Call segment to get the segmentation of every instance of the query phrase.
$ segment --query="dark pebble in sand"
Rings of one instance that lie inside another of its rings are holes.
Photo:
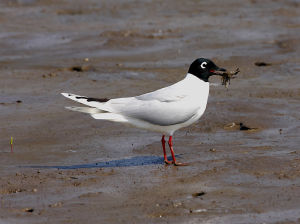
[[[252,130],[257,128],[251,128],[246,126],[242,123],[238,124],[240,125],[240,130],[243,131]]]
[[[16,103],[22,103],[22,101],[21,100],[17,100]]]
[[[271,64],[272,63],[260,62],[255,62],[255,65],[260,67],[263,66],[270,66]]]
[[[203,192],[200,192],[192,194],[193,197],[200,197],[206,194],[206,193],[202,191]]]
[[[91,67],[89,66],[73,66],[69,68],[70,71],[83,72],[91,70]]]
[[[79,66],[72,66],[74,67],[70,67],[69,70],[79,72],[83,72],[83,67]]]
[[[246,126],[242,123],[240,123],[240,130],[249,130],[252,129]]]
[[[22,211],[30,213],[34,212],[34,209],[32,208],[26,208]]]

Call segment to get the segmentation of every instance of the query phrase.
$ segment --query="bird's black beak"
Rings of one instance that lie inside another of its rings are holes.
[[[210,70],[211,75],[218,75],[222,76],[227,73],[227,70],[223,68],[215,67],[215,68]]]

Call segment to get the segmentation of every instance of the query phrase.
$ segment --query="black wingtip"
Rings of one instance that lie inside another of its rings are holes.
[[[87,97],[77,96],[76,99],[85,99],[89,102],[95,101],[93,102],[99,102],[103,103],[108,101],[111,99],[105,98],[97,98]]]

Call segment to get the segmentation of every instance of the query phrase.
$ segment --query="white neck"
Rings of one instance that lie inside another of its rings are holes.
[[[186,77],[184,78],[192,81],[193,81],[197,83],[198,83],[199,86],[199,83],[207,83],[205,84],[209,85],[209,82],[206,82],[203,80],[190,73],[187,73]]]

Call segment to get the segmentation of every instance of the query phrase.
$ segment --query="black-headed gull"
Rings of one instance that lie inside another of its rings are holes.
[[[88,106],[90,107],[65,107],[71,110],[90,114],[93,118],[98,119],[127,123],[136,127],[158,132],[163,134],[161,139],[164,156],[164,160],[166,164],[183,165],[187,164],[176,162],[173,148],[172,137],[175,131],[181,128],[186,127],[197,121],[202,115],[206,108],[209,91],[209,77],[213,75],[221,75],[227,71],[217,66],[209,59],[199,58],[194,61],[190,66],[186,77],[182,80],[174,84],[156,91],[133,97],[111,99],[103,98],[95,98],[76,95],[68,93],[62,93],[63,96]],[[167,159],[165,144],[165,135],[169,136],[168,144],[170,149],[173,161],[172,162]]]

